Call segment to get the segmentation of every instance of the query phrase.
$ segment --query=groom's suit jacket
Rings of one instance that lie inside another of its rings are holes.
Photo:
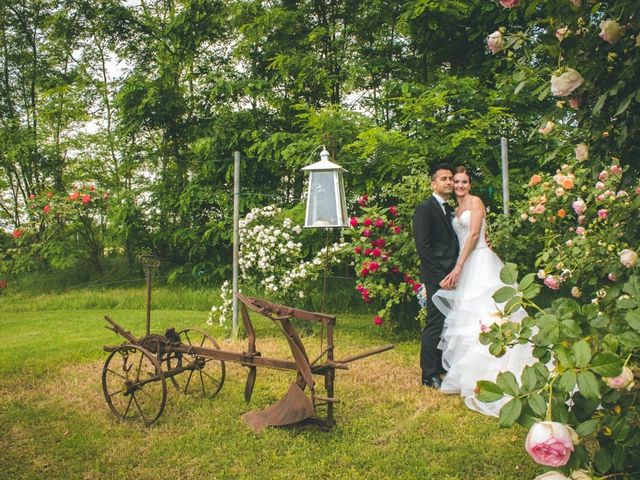
[[[454,267],[458,256],[459,250],[457,238],[452,226],[450,217],[444,213],[443,209],[438,200],[432,195],[416,207],[413,224],[415,241],[421,264],[420,273],[420,281],[437,289],[440,282]],[[434,292],[427,288],[430,295]]]

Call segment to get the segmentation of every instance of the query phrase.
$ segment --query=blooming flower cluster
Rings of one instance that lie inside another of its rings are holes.
[[[356,274],[359,278],[356,288],[365,303],[370,304],[375,303],[379,309],[372,320],[374,325],[381,326],[392,317],[392,308],[403,302],[415,302],[415,295],[421,285],[414,277],[415,273],[406,273],[400,265],[398,252],[400,245],[407,242],[409,233],[404,225],[399,224],[397,206],[381,207],[370,204],[368,196],[364,195],[357,200],[361,215],[351,217],[349,234],[352,240]]]
[[[622,268],[629,268],[635,265],[634,256],[636,252],[628,242],[634,237],[622,227],[629,223],[624,221],[640,200],[640,195],[636,192],[629,194],[626,190],[618,188],[624,171],[615,158],[607,168],[601,171],[596,182],[590,185],[587,181],[587,169],[579,164],[589,154],[586,145],[580,143],[576,148],[576,164],[573,168],[565,164],[553,176],[541,173],[532,175],[528,185],[528,210],[521,214],[521,220],[538,225],[541,229],[559,231],[548,243],[548,247],[539,254],[539,262],[543,267],[537,275],[551,290],[559,290],[563,284],[569,283],[572,296],[579,299],[588,285],[593,285],[591,293],[595,293],[594,302],[605,295],[607,291],[596,293],[602,288],[597,279],[607,278],[609,282],[616,282]],[[598,262],[592,262],[594,257],[598,258]]]
[[[296,224],[288,217],[281,219],[282,210],[274,206],[253,208],[239,223],[240,248],[239,255],[240,279],[241,283],[263,291],[271,297],[290,303],[303,300],[311,283],[321,275],[325,265],[333,265],[341,263],[346,255],[346,243],[335,243],[323,248],[310,259],[306,259],[301,239],[302,227]],[[231,317],[232,291],[228,281],[221,286],[221,304],[211,307],[208,323],[218,322],[222,325]]]

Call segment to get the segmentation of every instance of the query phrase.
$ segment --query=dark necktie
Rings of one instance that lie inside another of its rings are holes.
[[[453,216],[454,212],[454,210],[448,203],[444,202],[443,204],[446,214],[447,217],[450,218]]]

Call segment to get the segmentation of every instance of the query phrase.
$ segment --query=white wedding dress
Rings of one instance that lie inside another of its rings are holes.
[[[526,365],[534,364],[536,360],[532,355],[530,345],[519,345],[510,349],[500,358],[495,357],[488,352],[488,345],[480,344],[481,323],[488,326],[501,319],[495,315],[500,306],[496,304],[492,297],[496,290],[504,286],[498,275],[504,264],[485,242],[486,221],[483,219],[479,238],[475,247],[464,264],[455,290],[440,289],[434,294],[433,301],[436,306],[445,316],[441,341],[438,347],[442,350],[442,363],[447,372],[442,384],[441,393],[460,393],[464,398],[467,407],[487,415],[498,416],[501,408],[509,398],[489,403],[480,402],[474,395],[477,380],[486,380],[495,381],[499,372],[510,371],[519,379],[522,371]],[[471,210],[466,210],[458,217],[453,218],[452,223],[462,250],[470,232]],[[524,317],[524,311],[511,315],[512,320],[516,321]]]

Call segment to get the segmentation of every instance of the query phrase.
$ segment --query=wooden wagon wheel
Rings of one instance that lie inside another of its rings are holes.
[[[102,387],[107,404],[116,417],[123,420],[139,420],[148,426],[157,420],[162,413],[165,406],[167,393],[166,381],[159,362],[155,356],[139,345],[124,344],[115,348],[108,357],[104,365],[102,375]]]
[[[224,384],[225,376],[225,365],[224,361],[211,358],[193,353],[184,353],[177,360],[179,365],[190,370],[181,375],[179,382],[183,385],[181,388],[185,394],[199,394],[206,398],[213,398],[220,390]],[[195,328],[178,331],[181,341],[184,346],[192,346],[201,347],[214,350],[220,350],[216,341],[205,331]],[[168,361],[176,361],[173,357]]]

